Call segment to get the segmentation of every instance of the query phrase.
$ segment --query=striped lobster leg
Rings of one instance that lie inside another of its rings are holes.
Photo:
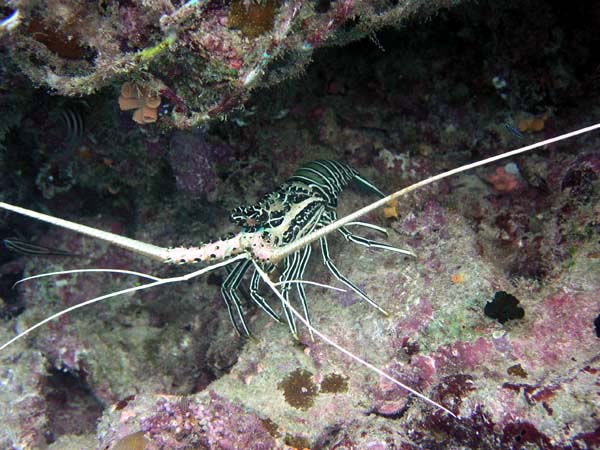
[[[236,291],[240,284],[244,275],[252,263],[252,260],[243,260],[234,266],[233,270],[230,271],[224,281],[221,287],[221,292],[227,308],[230,320],[232,323],[237,333],[241,336],[251,336],[245,320],[240,299]],[[237,314],[238,319],[236,319],[236,314],[234,314],[234,309]]]
[[[345,227],[341,227],[339,231],[344,237],[348,241],[365,246],[369,248],[375,248],[392,251],[399,253],[405,254],[411,256],[416,256],[413,252],[395,247],[388,244],[383,243],[372,240],[352,233],[349,229]]]
[[[262,296],[258,294],[258,291],[261,279],[259,273],[254,269],[250,283],[249,290],[245,290],[241,282],[238,286],[238,288],[246,298],[248,298],[259,307],[273,319],[277,322],[281,321],[278,314],[274,311]],[[267,273],[273,272],[274,266],[269,264],[264,268]],[[233,268],[227,265],[225,269],[228,275],[232,272]]]
[[[237,264],[230,270],[228,270],[228,274],[221,287],[221,292],[227,307],[230,319],[237,333],[241,336],[249,337],[251,335],[243,314],[242,305],[237,291],[240,287],[243,277],[253,262],[250,260],[244,260]],[[260,276],[256,270],[254,270],[250,284],[249,294],[251,300],[274,320],[280,323],[280,319],[278,315],[258,292],[259,285],[261,280]],[[234,314],[234,309],[239,319],[240,320],[236,320],[236,314]]]
[[[302,306],[305,318],[310,325],[311,323],[310,317],[303,283],[297,283],[296,288],[301,301]],[[304,252],[305,254],[301,256],[301,265],[299,271],[298,279],[303,278],[304,273],[306,269],[312,251],[310,246],[306,246]],[[309,332],[311,340],[314,340],[312,329],[309,328]]]
[[[370,298],[359,288],[351,281],[346,277],[340,273],[338,269],[333,262],[329,253],[327,238],[323,237],[319,239],[324,263],[328,269],[337,279],[348,287],[363,299],[386,316],[389,315],[386,311]]]
[[[346,241],[352,242],[370,248],[374,248],[396,252],[415,257],[416,255],[411,251],[402,249],[383,243],[366,238],[355,234],[345,226],[341,226],[338,230],[344,237]],[[353,225],[360,225],[383,233],[387,235],[387,231],[384,229],[368,223],[357,222]],[[337,216],[336,212],[332,210],[327,212],[328,223],[331,223],[337,220]]]
[[[297,262],[299,252],[295,252],[284,259],[284,269],[280,276],[279,281],[284,282],[291,280],[293,277],[291,273],[293,271],[293,267]],[[293,315],[283,300],[281,303],[290,331],[295,338],[298,337],[296,324]],[[286,301],[289,301],[290,284],[283,284],[280,289],[283,296]]]
[[[375,302],[365,293],[347,278],[341,274],[333,262],[329,253],[327,238],[322,238],[320,240],[323,259],[326,266],[335,277],[340,281],[345,284],[362,298],[374,307],[386,315],[389,314]],[[396,252],[412,256],[415,256],[413,252],[382,243],[360,236],[354,234],[346,227],[341,227],[338,231],[344,236],[346,240],[371,248],[377,248]],[[333,210],[329,210],[323,215],[322,224],[324,226],[337,220],[337,213]],[[355,224],[365,226],[387,234],[384,229],[370,224],[357,223]]]
[[[312,251],[311,246],[306,246],[305,248],[289,256],[285,260],[285,268],[279,280],[282,285],[281,291],[285,299],[289,302],[289,292],[292,287],[290,281],[300,281],[303,277],[305,271]],[[301,283],[296,283],[296,289],[298,293],[306,320],[310,323],[310,317],[303,284]],[[288,307],[282,301],[282,307],[284,311],[289,328],[291,333],[297,338],[297,329],[295,319]],[[312,340],[312,331],[311,338]]]
[[[250,287],[249,291],[250,297],[254,303],[258,305],[264,311],[274,320],[278,322],[281,321],[279,316],[271,307],[266,301],[258,292],[259,287],[261,279],[260,275],[256,269],[253,273],[250,283]],[[264,270],[268,273],[272,271],[274,267],[270,266]]]

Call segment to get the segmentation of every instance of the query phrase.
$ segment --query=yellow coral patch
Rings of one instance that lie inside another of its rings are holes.
[[[458,273],[451,275],[451,280],[453,284],[460,284],[464,282],[464,277],[462,274]]]
[[[268,0],[264,2],[257,3],[251,2],[247,2],[240,0],[234,0],[231,5],[228,16],[228,26],[234,29],[238,29],[246,36],[250,38],[255,38],[269,31],[273,28],[274,19],[276,11],[279,6],[279,0]]]
[[[387,206],[383,208],[383,214],[386,219],[395,218],[393,219],[398,219],[397,205],[397,201],[395,200],[391,200],[393,201],[388,202]]]

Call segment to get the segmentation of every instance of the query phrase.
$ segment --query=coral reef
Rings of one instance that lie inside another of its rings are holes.
[[[313,324],[334,340],[460,415],[460,420],[441,413],[373,373],[356,365],[302,329],[296,342],[287,329],[248,304],[245,309],[254,339],[242,340],[233,331],[219,291],[226,273],[223,269],[187,282],[114,298],[55,320],[0,353],[0,447],[9,449],[158,448],[255,449],[503,449],[582,450],[600,447],[599,377],[600,137],[592,134],[428,186],[363,219],[390,230],[387,238],[357,227],[356,231],[417,253],[416,260],[356,245],[332,236],[329,249],[340,270],[390,313],[386,317],[349,293],[306,287]],[[582,126],[600,118],[598,80],[600,10],[596,2],[470,2],[430,15],[423,2],[257,2],[248,29],[228,22],[251,17],[243,2],[195,2],[163,3],[108,2],[80,5],[78,21],[67,0],[42,14],[15,1],[1,11],[7,17],[17,4],[25,17],[19,27],[1,31],[13,48],[0,50],[2,61],[21,64],[38,82],[55,81],[61,93],[80,93],[101,83],[96,76],[117,54],[106,89],[84,99],[67,99],[30,86],[22,79],[1,78],[0,107],[10,120],[0,131],[0,199],[163,246],[196,244],[238,229],[228,222],[229,209],[253,202],[289,176],[299,164],[318,157],[348,161],[386,193],[452,167]],[[0,250],[0,337],[3,343],[33,322],[90,297],[146,282],[126,275],[89,273],[32,280],[11,289],[14,282],[27,275],[79,267],[113,267],[170,276],[197,268],[162,265],[60,229],[2,212],[0,237],[15,236],[80,256],[31,257]],[[132,83],[160,96],[157,126],[137,126],[116,102],[123,83]],[[408,22],[343,47],[310,49],[350,41],[380,25],[375,17],[351,6],[382,13],[382,24],[401,11],[432,20]],[[274,32],[312,46],[303,53],[282,51],[263,65],[261,51],[271,45]],[[213,115],[229,114],[231,120],[191,131],[167,130],[170,121],[188,127],[223,98]],[[338,214],[343,215],[374,199],[351,187],[340,195]],[[324,268],[316,244],[304,278],[338,286]],[[64,111],[78,112],[86,129],[74,140],[59,118]],[[269,89],[261,87],[298,70],[311,56],[315,60],[304,77]],[[485,306],[495,298],[517,306],[499,318],[487,317]],[[240,81],[258,65],[263,66],[249,86]],[[297,4],[300,8],[287,29],[283,20]],[[543,118],[543,126],[521,123],[527,117]],[[247,97],[246,110],[230,114],[232,108]],[[38,40],[23,34],[31,26]]]
[[[425,17],[448,3],[419,0],[395,2],[355,0],[341,0],[336,2],[286,1],[271,0],[256,2],[236,0],[229,2],[192,0],[184,2],[158,1],[102,2],[92,7],[80,0],[62,0],[55,2],[11,1],[7,13],[18,13],[20,19],[8,30],[0,30],[0,38],[10,50],[12,60],[37,84],[55,90],[58,94],[74,96],[89,95],[112,82],[139,81],[162,87],[160,92],[170,107],[169,114],[162,115],[161,124],[166,127],[189,128],[216,117],[222,117],[244,104],[253,89],[270,85],[297,75],[310,60],[315,49],[326,46],[338,45],[361,38],[384,26],[397,24],[403,19],[419,14]],[[154,122],[138,112],[134,119],[139,123]]]

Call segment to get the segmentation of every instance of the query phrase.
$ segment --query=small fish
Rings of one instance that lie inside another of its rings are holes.
[[[516,127],[507,121],[506,123],[504,123],[505,128],[512,134],[518,138],[521,139],[525,139],[525,135]]]
[[[82,138],[84,131],[84,122],[81,114],[77,111],[70,109],[65,109],[60,111],[59,116],[62,123],[64,127],[66,135],[65,138],[66,142],[74,142],[78,141]]]
[[[81,256],[64,250],[45,247],[17,238],[7,238],[3,239],[3,243],[6,248],[11,251],[25,255],[38,256]]]

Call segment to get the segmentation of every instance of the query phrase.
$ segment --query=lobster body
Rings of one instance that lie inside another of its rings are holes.
[[[257,204],[237,207],[230,214],[230,221],[243,228],[239,234],[231,233],[215,241],[211,241],[198,247],[184,247],[170,248],[166,263],[190,264],[223,259],[244,252],[251,254],[255,260],[265,263],[271,262],[270,250],[277,247],[282,247],[333,221],[338,196],[349,183],[354,182],[364,189],[381,197],[385,196],[379,189],[359,174],[357,170],[340,161],[316,160],[301,167],[285,182],[273,192],[266,194]]]
[[[264,196],[256,205],[242,206],[233,210],[230,216],[231,221],[239,226],[243,227],[244,232],[266,231],[273,240],[273,245],[280,247],[290,243],[331,221],[324,218],[325,213],[334,211],[337,206],[339,195],[350,182],[355,181],[368,188],[373,192],[382,197],[383,193],[360,175],[357,170],[340,161],[316,160],[301,167],[284,183],[275,191]]]
[[[231,221],[242,228],[241,233],[229,235],[198,247],[169,249],[168,262],[188,263],[222,259],[246,252],[266,270],[272,272],[278,262],[271,257],[274,249],[283,247],[337,220],[336,210],[339,195],[352,181],[381,197],[385,196],[378,188],[361,176],[357,170],[340,161],[316,160],[301,167],[276,190],[266,195],[256,204],[234,208],[230,216]],[[234,328],[242,335],[249,335],[237,289],[252,263],[249,259],[238,263],[229,272],[221,288]],[[311,245],[284,257],[282,271],[279,279],[285,299],[289,299],[291,282],[301,280],[311,255]],[[342,275],[333,263],[329,254],[327,241],[325,237],[319,239],[324,263],[334,276],[365,300],[384,313],[382,309],[348,279]],[[276,320],[280,317],[259,293],[260,277],[255,269],[251,278],[249,292],[251,300]],[[355,235],[344,226],[339,230],[347,240],[370,247],[382,248],[405,252],[390,246]],[[301,301],[305,317],[310,321],[303,284],[299,283],[295,286]],[[283,302],[282,307],[291,331],[296,337],[297,333],[294,316]]]

